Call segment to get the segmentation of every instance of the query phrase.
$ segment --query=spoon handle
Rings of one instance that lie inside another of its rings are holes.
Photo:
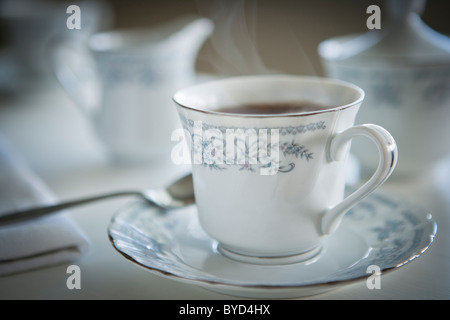
[[[3,214],[0,213],[0,226],[3,225],[20,222],[44,216],[54,213],[61,210],[80,205],[86,204],[92,202],[106,199],[115,197],[128,196],[142,196],[140,192],[135,192],[131,191],[129,192],[117,192],[94,196],[76,200],[68,201],[66,202],[48,205],[45,205],[28,209],[15,211]]]

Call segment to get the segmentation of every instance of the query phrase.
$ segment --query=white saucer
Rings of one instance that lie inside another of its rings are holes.
[[[377,193],[373,193],[351,210],[345,217],[338,231],[327,239],[323,250],[317,258],[307,263],[300,263],[284,265],[258,265],[238,262],[222,255],[217,249],[217,243],[204,233],[198,223],[195,206],[170,212],[161,212],[141,202],[131,204],[116,212],[109,226],[108,233],[113,245],[121,254],[134,263],[152,272],[171,279],[194,284],[215,291],[231,295],[255,298],[288,298],[308,296],[325,292],[357,280],[366,280],[372,273],[367,271],[368,266],[377,265],[383,273],[395,270],[421,255],[433,241],[438,227],[428,212],[408,202]]]

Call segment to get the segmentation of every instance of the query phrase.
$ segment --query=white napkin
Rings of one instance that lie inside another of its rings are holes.
[[[50,216],[0,227],[0,276],[68,262],[77,259],[87,251],[89,244],[85,235],[68,216],[61,212]],[[35,205],[54,203],[56,199],[49,189],[30,169],[9,143],[0,134],[0,214]]]

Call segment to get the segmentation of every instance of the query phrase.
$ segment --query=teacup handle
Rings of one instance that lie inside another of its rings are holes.
[[[332,234],[338,227],[342,218],[350,208],[363,198],[372,192],[383,183],[391,174],[396,164],[398,156],[398,152],[395,140],[390,133],[380,126],[372,124],[365,124],[352,127],[334,136],[329,144],[328,155],[330,161],[337,161],[342,158],[345,147],[350,140],[356,136],[365,136],[371,139],[377,147],[380,154],[378,168],[368,181],[338,204],[326,211],[323,216],[321,222],[321,230],[324,235]]]

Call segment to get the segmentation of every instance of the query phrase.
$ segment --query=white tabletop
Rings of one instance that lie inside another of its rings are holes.
[[[88,121],[53,80],[33,84],[30,89],[15,97],[2,100],[0,107],[0,133],[6,136],[25,157],[32,168],[62,201],[109,190],[161,187],[190,169],[186,166],[176,166],[169,160],[143,166],[127,167],[117,167],[108,163],[98,144]],[[116,199],[72,209],[68,213],[86,234],[91,243],[89,252],[80,259],[72,263],[79,265],[81,272],[81,289],[69,290],[66,285],[68,264],[45,268],[8,276],[0,277],[0,299],[235,299],[229,296],[219,294],[191,285],[160,277],[137,267],[122,257],[112,246],[107,235],[107,227],[113,213],[130,199]],[[368,290],[365,280],[354,283],[334,291],[310,298],[315,299],[450,299],[450,232],[450,160],[437,167],[425,177],[401,181],[391,180],[382,187],[381,191],[403,196],[431,212],[438,225],[437,237],[429,249],[423,255],[392,273],[381,276],[381,289]]]

